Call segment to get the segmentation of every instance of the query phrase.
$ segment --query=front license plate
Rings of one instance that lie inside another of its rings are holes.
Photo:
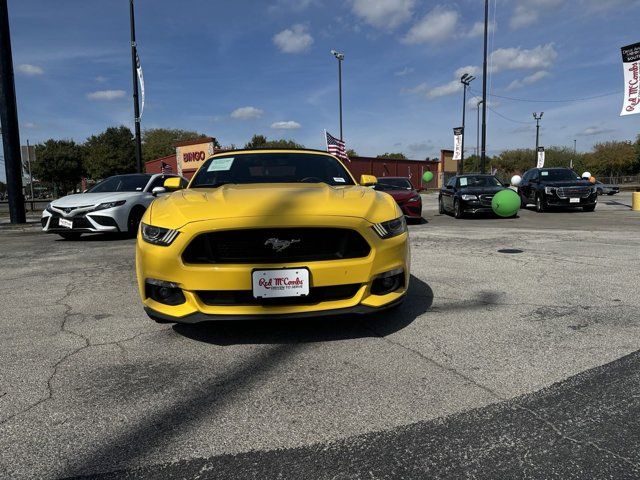
[[[69,220],[61,218],[59,220],[59,226],[67,228],[73,228],[73,224],[72,220]]]
[[[580,203],[580,198],[570,198],[570,203]]]
[[[304,296],[309,294],[309,270],[305,268],[296,268],[294,269],[256,270],[252,271],[252,288],[254,298],[269,298],[292,297]]]

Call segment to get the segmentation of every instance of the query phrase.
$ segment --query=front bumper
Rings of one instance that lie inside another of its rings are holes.
[[[554,194],[544,194],[545,202],[547,206],[552,207],[566,208],[583,207],[587,207],[592,206],[597,204],[598,198],[597,191],[587,197],[581,198],[580,197],[579,202],[571,202],[569,198],[561,198]]]
[[[47,233],[103,233],[118,232],[126,230],[126,214],[122,214],[121,209],[111,208],[92,212],[80,213],[73,216],[64,216],[56,212],[52,213],[44,209],[41,219],[42,230]],[[73,222],[72,228],[61,226],[59,222],[60,218]]]
[[[369,313],[393,306],[402,301],[408,288],[410,273],[410,253],[407,233],[385,240],[379,238],[371,228],[371,223],[361,219],[319,216],[289,219],[285,225],[279,217],[261,218],[242,218],[235,220],[233,230],[245,229],[249,232],[259,224],[260,228],[297,227],[321,227],[350,228],[358,231],[372,247],[368,257],[349,259],[271,264],[185,264],[182,259],[182,253],[196,235],[205,232],[229,228],[229,221],[207,221],[191,223],[180,229],[180,233],[169,247],[152,245],[143,241],[139,232],[136,250],[136,266],[139,292],[145,309],[151,317],[166,321],[189,323],[211,320],[216,320],[321,316],[350,313]],[[262,303],[211,305],[202,295],[203,291],[222,291],[250,293],[252,289],[251,276],[253,269],[303,268],[310,270],[310,288],[359,284],[352,297],[317,301],[311,303],[279,304]],[[184,296],[185,302],[178,305],[168,305],[147,297],[145,279],[155,279],[177,284]],[[404,282],[396,291],[382,295],[371,294],[371,286],[378,275],[401,268],[404,273]]]

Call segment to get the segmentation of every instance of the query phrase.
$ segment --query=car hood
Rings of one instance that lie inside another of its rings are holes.
[[[501,191],[506,189],[506,187],[500,186],[496,186],[492,187],[476,187],[464,188],[457,190],[461,194],[482,195],[489,194],[495,194]]]
[[[393,198],[386,194],[366,187],[358,186],[334,187],[324,184],[257,184],[235,185],[228,184],[217,188],[187,189],[178,191],[154,201],[149,213],[149,221],[154,225],[170,228],[179,228],[188,223],[198,221],[245,217],[284,216],[338,216],[363,218],[375,223],[395,218],[401,214]]]
[[[93,206],[107,202],[125,200],[139,196],[143,192],[102,192],[100,193],[86,193],[69,195],[55,200],[51,202],[52,206],[60,208],[74,207]]]
[[[414,190],[389,190],[391,191],[386,191],[384,192],[388,194],[398,201],[404,201],[409,199],[418,195],[418,192]]]

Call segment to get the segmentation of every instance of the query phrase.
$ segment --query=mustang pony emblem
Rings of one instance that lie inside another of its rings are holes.
[[[264,242],[264,246],[271,245],[274,251],[279,252],[283,251],[291,245],[295,243],[299,243],[300,239],[285,240],[281,240],[277,238],[270,238]]]

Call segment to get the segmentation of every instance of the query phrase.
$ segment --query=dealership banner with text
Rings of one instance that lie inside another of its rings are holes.
[[[639,75],[640,65],[640,43],[636,43],[622,48],[622,55],[623,63],[625,88],[624,93],[624,102],[620,116],[636,114],[640,113]]]
[[[545,151],[544,147],[538,147],[537,156],[537,168],[543,168],[545,163]]]
[[[462,137],[464,132],[462,127],[452,129],[454,130],[454,148],[453,161],[458,160],[458,161],[462,159]]]

